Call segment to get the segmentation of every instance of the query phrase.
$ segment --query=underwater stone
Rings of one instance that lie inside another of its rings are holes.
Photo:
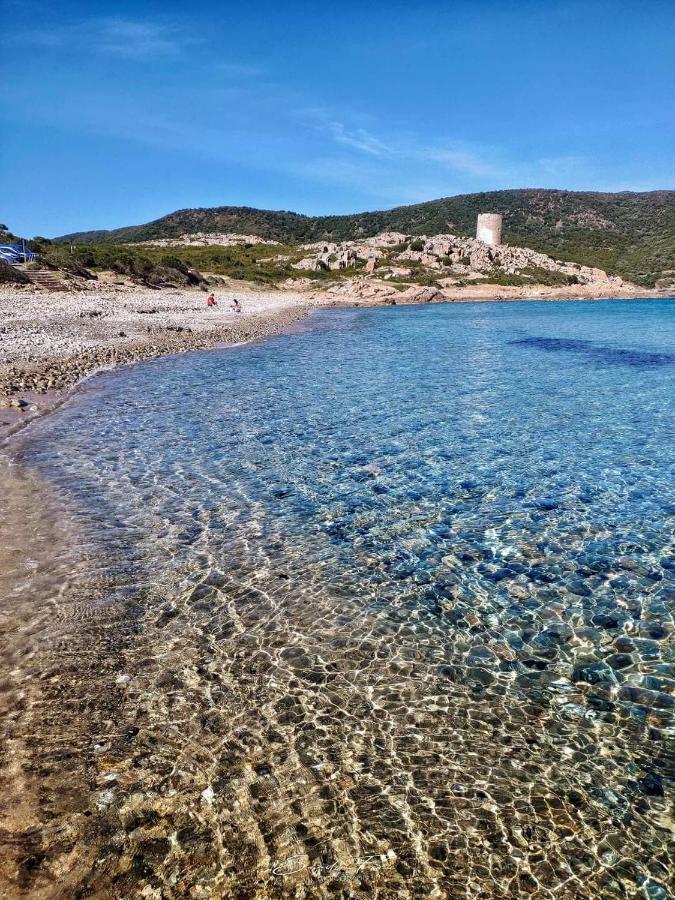
[[[664,796],[663,780],[660,776],[654,773],[648,773],[641,779],[639,779],[638,783],[642,792],[648,796]]]
[[[469,652],[467,660],[469,664],[492,662],[497,660],[496,654],[486,646],[479,645],[471,648]]]
[[[668,636],[668,631],[663,627],[659,625],[648,625],[648,633],[651,638],[655,640],[660,640]]]
[[[669,894],[667,890],[664,886],[652,879],[648,879],[643,885],[643,890],[648,900],[669,900]]]
[[[541,637],[558,644],[564,644],[574,637],[574,632],[572,628],[565,623],[554,623],[548,627],[542,632]]]
[[[551,511],[556,509],[559,507],[559,503],[553,498],[543,497],[535,500],[533,504],[536,508],[545,511]]]
[[[610,655],[606,659],[607,664],[611,666],[614,669],[622,669],[633,665],[633,659],[631,655],[618,653]]]
[[[644,706],[665,709],[671,709],[675,704],[675,700],[672,695],[657,692],[628,685],[623,685],[620,690],[620,695],[621,699],[627,700]]]
[[[614,709],[614,704],[605,698],[595,695],[588,695],[588,704],[590,708],[603,712],[608,712]]]
[[[616,678],[612,670],[606,663],[591,660],[577,663],[574,668],[572,674],[572,682],[575,683],[582,681],[590,684],[607,683],[615,682]]]
[[[572,579],[567,583],[567,587],[570,592],[579,596],[588,597],[592,594],[591,590],[580,580]]]
[[[614,645],[619,652],[630,652],[635,651],[636,647],[634,641],[630,638],[626,636],[622,635],[616,639]]]

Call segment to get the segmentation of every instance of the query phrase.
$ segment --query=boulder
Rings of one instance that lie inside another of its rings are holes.
[[[443,301],[447,298],[441,291],[434,287],[420,287],[412,286],[400,294],[400,300],[411,303],[427,303]]]

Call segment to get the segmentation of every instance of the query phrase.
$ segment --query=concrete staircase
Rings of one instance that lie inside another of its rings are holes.
[[[32,282],[43,289],[55,291],[56,290],[64,290],[63,282],[59,279],[53,271],[48,269],[38,269],[32,270],[28,269],[24,269],[25,274],[28,275]]]

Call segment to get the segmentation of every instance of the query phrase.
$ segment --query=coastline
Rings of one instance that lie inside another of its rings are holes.
[[[5,322],[0,340],[0,449],[13,436],[35,420],[54,411],[67,401],[82,382],[100,372],[158,357],[242,344],[277,334],[305,318],[314,304],[305,297],[294,293],[250,292],[244,301],[244,312],[235,316],[226,305],[234,294],[222,297],[221,306],[214,311],[204,309],[204,295],[194,291],[172,291],[160,298],[154,291],[142,290],[94,294],[62,292],[57,296],[25,291],[0,291],[0,320]],[[152,325],[145,324],[151,315]]]
[[[634,285],[600,281],[591,284],[554,287],[541,285],[521,286],[503,286],[490,284],[468,285],[461,287],[445,285],[440,288],[417,286],[413,285],[400,292],[391,287],[391,282],[373,282],[356,280],[347,287],[339,285],[328,291],[313,295],[319,305],[364,307],[387,305],[418,305],[430,303],[449,303],[555,301],[595,301],[657,299],[667,299],[673,295],[673,290],[644,289]]]
[[[418,287],[396,292],[391,286],[359,281],[340,286],[339,291],[280,291],[230,290],[219,294],[219,306],[214,310],[206,309],[204,293],[196,290],[168,290],[164,292],[143,288],[99,286],[90,290],[52,293],[21,289],[0,289],[0,446],[32,421],[57,409],[83,380],[101,371],[166,355],[213,349],[261,339],[283,331],[318,308],[368,308],[387,305],[425,305],[429,303],[495,303],[537,301],[599,301],[667,298],[671,292],[630,288],[601,290],[596,286],[523,288],[488,285],[440,290]],[[241,298],[244,312],[235,315],[229,306],[233,297]]]

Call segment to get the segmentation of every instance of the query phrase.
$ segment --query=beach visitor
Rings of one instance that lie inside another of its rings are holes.
[[[232,304],[231,308],[233,312],[241,313],[242,309],[241,305],[238,300],[239,299],[233,298]]]
[[[217,306],[217,302],[213,293],[214,292],[210,293],[207,299],[207,307],[215,307]]]

